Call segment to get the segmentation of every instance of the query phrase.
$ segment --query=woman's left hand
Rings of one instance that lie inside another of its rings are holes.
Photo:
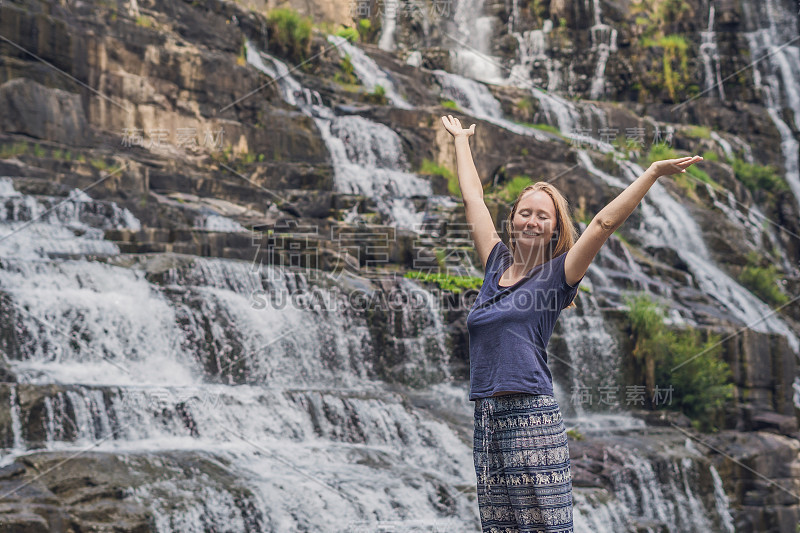
[[[652,163],[649,167],[659,176],[663,176],[686,172],[686,168],[703,160],[703,158],[699,156],[690,156],[681,158],[657,161]]]

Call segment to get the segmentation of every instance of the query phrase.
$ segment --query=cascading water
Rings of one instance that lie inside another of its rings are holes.
[[[409,172],[408,165],[399,136],[388,127],[359,116],[338,116],[329,108],[307,99],[298,100],[297,95],[304,93],[303,87],[290,75],[288,67],[280,61],[258,51],[251,43],[246,42],[247,62],[277,81],[285,101],[313,118],[330,152],[333,162],[336,188],[338,192],[364,195],[374,200],[379,211],[388,219],[387,223],[402,228],[417,231],[421,226],[425,213],[416,209],[413,198],[425,199],[433,197],[430,183]],[[386,77],[368,56],[342,39],[336,38],[335,43],[350,54],[362,79],[378,80]],[[393,104],[409,107],[405,101],[394,93],[389,84],[386,94],[395,94]],[[273,65],[267,65],[265,58]]]
[[[796,129],[800,129],[800,71],[796,67],[800,62],[800,47],[797,43],[798,28],[796,17],[792,8],[780,0],[767,0],[760,2],[744,0],[742,6],[747,27],[749,32],[745,34],[749,44],[751,58],[764,60],[756,61],[752,70],[754,84],[760,92],[769,115],[779,132],[782,140],[781,146],[784,156],[785,178],[800,206],[800,146],[786,120],[792,119]],[[793,117],[785,117],[783,108],[790,110]]]
[[[71,259],[49,258],[60,242],[27,255],[5,254],[0,269],[0,288],[15,321],[14,351],[5,354],[19,383],[0,385],[0,397],[9,398],[12,436],[3,453],[2,466],[33,450],[70,453],[79,449],[119,456],[141,477],[125,494],[150,509],[157,531],[285,531],[299,528],[343,532],[371,524],[403,521],[423,528],[472,529],[478,521],[474,502],[462,489],[475,485],[470,447],[449,425],[408,404],[400,393],[388,391],[377,373],[387,371],[403,379],[434,379],[446,388],[449,375],[443,325],[428,292],[413,313],[404,308],[390,310],[389,323],[396,324],[395,341],[383,349],[403,355],[404,364],[377,370],[368,325],[344,292],[310,285],[305,276],[266,265],[256,271],[246,263],[220,259],[148,257],[118,262],[111,242],[104,261],[86,260],[86,254],[96,254],[100,228],[137,227],[139,222],[123,209],[76,194],[33,226],[19,229],[55,198],[32,198],[13,189],[14,179],[2,179],[0,236],[22,236],[38,227],[43,237],[69,220],[83,231],[72,235]],[[332,278],[326,286],[360,287],[360,281]],[[410,280],[401,280],[401,290],[421,292]],[[289,292],[307,296],[288,305]],[[180,464],[191,459],[191,476]],[[313,289],[321,295],[311,303],[308,295]]]
[[[617,51],[617,30],[609,25],[602,22],[600,0],[593,0],[594,25],[590,28],[592,40],[592,46],[597,55],[597,60],[590,88],[590,98],[595,100],[601,98],[605,93],[606,88],[605,71],[606,65],[611,53]]]
[[[405,98],[398,93],[394,83],[386,72],[379,68],[373,59],[372,59],[358,47],[351,44],[343,37],[333,35],[329,35],[328,40],[337,47],[339,52],[342,57],[349,56],[355,72],[362,83],[368,90],[373,91],[380,85],[385,91],[386,96],[392,104],[394,106],[401,109],[411,109],[414,107],[408,103]]]
[[[498,21],[495,17],[484,15],[483,0],[456,0],[453,19],[455,27],[447,32],[454,37],[445,43],[450,49],[451,69],[456,73],[465,77],[491,83],[496,83],[502,80],[503,76],[496,59],[491,55],[491,39]]]
[[[500,104],[485,85],[471,79],[441,70],[434,70],[437,80],[442,89],[442,96],[455,102],[461,110],[474,116],[520,135],[532,136],[538,140],[547,140],[548,136],[538,130],[515,123],[504,118]]]
[[[709,0],[709,16],[708,25],[706,31],[701,32],[701,40],[700,51],[703,61],[705,75],[704,80],[705,85],[704,92],[705,96],[710,96],[716,88],[716,91],[720,101],[725,101],[725,96],[721,73],[720,60],[714,29],[714,25],[715,7],[713,2]]]

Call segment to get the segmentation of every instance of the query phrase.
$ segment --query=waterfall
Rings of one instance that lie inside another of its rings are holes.
[[[20,418],[20,409],[16,385],[11,385],[9,397],[11,420],[11,427],[13,435],[13,451],[21,451],[25,449],[22,437],[22,426]]]
[[[395,47],[394,34],[396,27],[397,11],[399,7],[399,0],[385,0],[383,6],[381,33],[378,44],[379,48],[386,51],[393,51]]]
[[[248,62],[277,81],[286,102],[297,107],[307,115],[313,118],[330,153],[333,163],[336,190],[341,193],[364,195],[374,200],[379,211],[388,219],[387,224],[414,231],[420,227],[424,218],[424,211],[418,211],[413,201],[414,197],[421,200],[433,197],[430,182],[411,173],[398,135],[388,127],[359,116],[338,116],[329,108],[307,99],[298,100],[297,95],[303,94],[303,88],[290,74],[285,64],[278,60],[260,52],[248,41],[246,45]],[[362,81],[369,79],[374,83],[386,78],[372,60],[361,51],[340,38],[332,40],[351,56]],[[406,109],[411,106],[401,99],[392,103]],[[387,95],[393,94],[393,87],[389,81]],[[267,65],[263,59],[268,59],[273,66]]]
[[[767,0],[758,3],[747,0],[742,2],[746,23],[751,30],[745,34],[748,41],[751,57],[766,60],[756,62],[753,71],[753,79],[755,86],[760,92],[769,115],[779,132],[782,140],[781,147],[784,155],[785,179],[800,205],[800,161],[798,153],[799,145],[791,129],[783,117],[784,106],[792,112],[795,129],[800,129],[800,71],[796,67],[800,62],[800,47],[797,43],[798,29],[795,14],[777,0]]]
[[[84,193],[77,189],[71,190],[66,198],[48,196],[37,198],[21,194],[14,189],[12,178],[0,176],[0,221],[4,222],[0,227],[0,256],[21,259],[33,259],[58,256],[67,257],[89,254],[102,255],[112,255],[120,252],[116,244],[103,240],[105,229],[126,229],[137,230],[141,228],[139,221],[126,209],[119,208],[114,202],[94,202]],[[100,218],[105,224],[101,227],[92,227],[91,221]]]
[[[593,285],[588,277],[581,284],[589,289],[589,292],[582,292],[580,297],[581,305],[581,313],[564,313],[560,316],[558,326],[568,350],[570,360],[574,363],[580,362],[580,366],[571,366],[571,385],[574,390],[588,388],[593,397],[600,387],[613,385],[617,382],[620,360],[620,353],[616,342],[606,329],[604,320],[597,301],[592,294]],[[585,410],[581,402],[576,402],[573,394],[573,401],[569,403],[575,410],[577,417],[585,416]],[[600,269],[592,265],[590,269],[594,278],[594,271]],[[593,398],[592,406],[596,404]]]
[[[701,44],[699,50],[703,60],[705,88],[703,93],[711,93],[716,86],[720,101],[725,101],[725,96],[721,73],[719,52],[718,51],[714,29],[714,21],[715,9],[713,1],[709,1],[709,16],[708,25],[706,31],[701,32]]]
[[[194,221],[194,228],[199,229],[217,232],[248,232],[249,230],[237,222],[229,218],[213,213],[203,213]]]
[[[239,531],[331,530],[331,516],[337,519],[336,531],[412,520],[420,526],[467,530],[478,524],[477,508],[462,487],[475,487],[471,447],[455,429],[386,384],[386,379],[439,382],[437,396],[466,398],[463,388],[451,385],[445,328],[432,294],[406,279],[397,286],[414,304],[388,308],[386,321],[396,329],[376,355],[368,321],[351,296],[359,290],[365,299],[375,293],[356,278],[327,276],[325,282],[312,285],[304,273],[228,260],[169,256],[139,257],[119,262],[37,255],[2,258],[0,285],[15,321],[11,353],[5,354],[19,383],[0,384],[10,407],[12,433],[2,457],[2,466],[33,449],[69,453],[87,449],[120,459],[139,477],[124,493],[149,509],[158,531],[206,531],[209,527]],[[80,223],[82,213],[94,213],[82,229],[113,227],[130,218],[113,205],[81,195],[79,203],[41,218],[42,235],[50,234],[65,216]],[[9,177],[0,181],[5,219],[0,221],[2,235],[54,200],[20,194]],[[73,234],[73,249],[92,254],[96,231]],[[471,415],[464,403],[453,406],[453,411]],[[34,225],[18,232],[28,239]],[[358,157],[379,157],[373,150]]]
[[[717,512],[721,519],[721,523],[724,529],[725,533],[735,533],[735,530],[733,518],[730,513],[730,502],[724,489],[723,484],[718,472],[712,464],[709,468],[712,475],[714,486],[714,495]]]
[[[484,84],[471,79],[441,70],[433,71],[442,90],[442,97],[456,102],[461,110],[474,116],[520,135],[531,136],[542,142],[551,138],[547,135],[535,129],[515,123],[504,118],[500,104]]]
[[[555,92],[561,87],[561,62],[550,57],[547,52],[548,48],[548,36],[553,27],[552,21],[548,19],[544,21],[541,29],[533,29],[522,32],[513,32],[512,35],[517,39],[518,47],[517,60],[512,66],[507,80],[503,83],[515,86],[531,87],[535,85],[531,79],[531,70],[536,63],[544,63],[547,75],[547,84],[546,88],[548,92]]]
[[[451,43],[450,54],[452,69],[456,73],[469,78],[491,83],[497,83],[503,79],[497,59],[491,53],[491,42],[492,36],[495,32],[496,18],[483,14],[483,0],[456,0],[454,13],[455,33],[457,41]]]
[[[373,91],[378,85],[382,86],[385,91],[386,96],[393,105],[401,109],[412,109],[413,107],[397,91],[394,84],[389,75],[378,66],[373,59],[356,46],[350,43],[343,37],[332,35],[328,35],[328,41],[335,45],[342,57],[349,56],[355,72],[362,83],[368,90]]]
[[[594,24],[590,29],[592,41],[592,48],[597,54],[597,61],[590,88],[590,98],[596,100],[600,98],[604,95],[606,87],[605,74],[605,68],[611,52],[617,51],[617,30],[607,24],[602,23],[600,0],[593,0]]]

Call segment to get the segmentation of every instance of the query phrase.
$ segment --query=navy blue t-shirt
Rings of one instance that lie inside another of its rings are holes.
[[[548,367],[546,348],[561,310],[570,304],[577,292],[583,276],[574,287],[567,284],[564,271],[565,253],[531,269],[519,282],[509,287],[500,286],[499,281],[504,272],[513,264],[513,258],[507,246],[501,240],[493,248],[487,261],[483,285],[467,317],[470,357],[470,401],[491,396],[497,392],[512,391],[553,396],[552,376]]]

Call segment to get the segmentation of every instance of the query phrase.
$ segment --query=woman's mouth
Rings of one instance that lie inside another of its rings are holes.
[[[529,236],[538,236],[541,234],[539,233],[538,233],[530,231],[524,231],[523,229],[522,234]]]

